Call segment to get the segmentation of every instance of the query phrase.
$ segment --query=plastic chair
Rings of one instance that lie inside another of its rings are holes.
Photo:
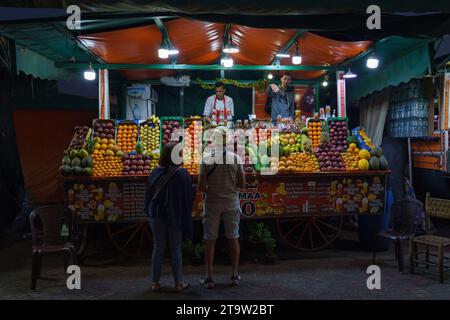
[[[64,274],[68,266],[77,264],[77,259],[75,246],[70,242],[71,228],[71,215],[64,206],[56,205],[51,205],[38,208],[32,211],[29,218],[32,236],[32,262],[31,285],[31,289],[35,291],[37,279],[41,276],[42,257],[47,254],[64,253]],[[69,235],[65,238],[60,234],[65,223],[69,231]]]
[[[423,211],[423,204],[421,201],[413,199],[404,199],[394,203],[391,208],[391,225],[390,229],[380,231],[376,237],[392,240],[395,244],[395,257],[398,263],[400,273],[404,271],[404,244],[405,240],[409,240],[415,237],[417,222],[417,217],[421,215]],[[375,264],[376,256],[376,251],[374,247],[373,254],[373,264]]]

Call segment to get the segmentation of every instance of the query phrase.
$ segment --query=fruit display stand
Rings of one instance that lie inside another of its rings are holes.
[[[387,180],[389,172],[380,147],[374,147],[371,152],[364,149],[359,149],[355,143],[342,140],[342,149],[329,143],[329,138],[322,137],[319,147],[312,148],[310,139],[304,135],[306,129],[293,126],[292,132],[283,132],[284,137],[270,137],[268,144],[276,143],[288,152],[277,159],[271,158],[270,169],[279,169],[271,174],[261,174],[258,170],[246,171],[246,187],[240,190],[239,196],[243,220],[256,219],[274,219],[281,240],[293,248],[304,251],[320,250],[330,245],[339,235],[345,215],[370,215],[383,214],[386,208]],[[123,172],[104,176],[68,176],[64,178],[65,203],[74,215],[74,220],[81,240],[85,240],[86,226],[95,223],[105,223],[108,236],[113,245],[123,254],[132,257],[147,257],[151,251],[152,238],[148,223],[148,219],[144,212],[144,200],[149,170],[130,170],[132,165],[138,167],[148,165],[143,159],[148,153],[137,154],[134,149],[131,153],[122,155]],[[161,118],[160,126],[162,139],[164,130],[184,129],[184,121],[179,117]],[[197,192],[193,209],[193,218],[200,221],[203,208],[203,195]],[[106,139],[100,143],[100,151],[94,148],[94,158],[104,148],[111,150],[111,160],[115,159],[120,151]],[[195,132],[196,127],[189,127],[195,123],[188,123],[186,132]],[[73,152],[73,157],[86,157],[85,152]],[[190,170],[195,185],[197,179],[197,171]],[[337,130],[337,137],[344,136],[344,124],[341,130]],[[321,123],[320,135],[325,136],[327,132]],[[126,133],[134,139],[135,132],[133,128]],[[69,155],[62,160],[68,164],[71,160]],[[200,141],[191,140],[194,144]],[[198,131],[203,128],[199,124]]]

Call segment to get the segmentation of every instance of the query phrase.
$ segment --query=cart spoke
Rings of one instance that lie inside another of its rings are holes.
[[[305,220],[303,220],[301,221],[292,228],[286,233],[286,237],[287,237],[295,230],[305,222]]]
[[[309,231],[310,240],[311,248],[312,250],[314,247],[313,237],[312,228],[312,223],[309,223],[308,227]]]
[[[144,238],[145,230],[142,230],[141,233],[140,237],[140,241],[138,249],[138,255],[140,255],[142,251],[143,242]]]
[[[131,236],[129,238],[127,241],[122,247],[123,248],[127,247],[128,245],[138,232],[142,227],[141,223],[140,225],[139,223],[138,226]]]
[[[313,224],[318,231],[322,238],[324,239],[325,243],[326,243],[330,242],[328,240],[323,233],[320,228],[314,220],[313,223]]]
[[[307,229],[310,224],[310,220],[309,220],[302,233],[296,243],[296,246],[299,246],[301,242],[302,241]]]
[[[134,224],[133,224],[123,229],[117,231],[111,234],[111,236],[116,236],[129,230],[133,229],[135,227],[139,227],[139,225],[140,224],[136,223]]]
[[[323,221],[319,219],[317,219],[317,222],[319,222],[324,225],[330,228],[331,229],[336,230],[334,231],[339,231],[339,229],[338,228]]]

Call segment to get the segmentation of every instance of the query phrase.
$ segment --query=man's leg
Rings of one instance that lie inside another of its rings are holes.
[[[230,253],[230,257],[232,270],[232,276],[237,276],[238,274],[238,270],[240,254],[240,247],[239,240],[237,239],[229,239],[228,241]]]
[[[206,270],[206,274],[208,279],[213,279],[213,268],[214,260],[215,248],[216,240],[206,240],[206,251],[205,256]]]

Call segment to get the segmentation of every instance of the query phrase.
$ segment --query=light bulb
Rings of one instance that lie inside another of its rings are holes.
[[[158,51],[158,57],[162,59],[164,59],[168,58],[169,54],[169,51],[168,50],[164,48],[160,48]]]
[[[89,81],[92,81],[96,79],[96,73],[94,69],[93,70],[91,63],[89,69],[84,72],[84,78]]]
[[[273,74],[271,73],[269,73],[267,77],[269,78],[267,79],[271,79],[269,80],[273,79]]]
[[[366,64],[366,66],[371,69],[376,69],[378,67],[379,63],[379,61],[377,57],[373,54],[367,59]]]
[[[226,57],[222,60],[223,62],[223,66],[227,68],[229,68],[233,66],[234,64],[234,62],[232,58],[230,57]]]
[[[171,47],[173,48],[171,48],[168,50],[167,51],[168,55],[175,55],[179,54],[179,50],[175,48]]]
[[[325,87],[329,86],[328,85],[328,81],[326,80],[325,80],[322,82],[322,86]]]
[[[286,53],[280,53],[282,52],[278,53],[277,52],[276,57],[283,58],[289,58],[290,56],[290,54]]]
[[[292,57],[292,63],[297,65],[300,64],[301,64],[302,60],[302,58],[298,53],[293,56]]]
[[[358,76],[354,73],[350,71],[352,70],[349,69],[348,70],[343,76],[343,78],[348,79],[355,78]]]

